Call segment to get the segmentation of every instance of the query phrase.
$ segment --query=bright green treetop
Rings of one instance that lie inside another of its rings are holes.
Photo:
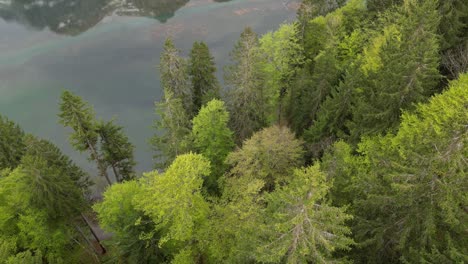
[[[233,149],[235,145],[233,139],[233,132],[228,128],[229,114],[226,109],[224,102],[214,99],[201,109],[199,113],[193,120],[192,136],[194,148],[205,157],[209,159],[212,166],[211,176],[204,181],[209,190],[214,191],[217,189],[217,180],[224,172],[226,168],[224,163],[227,156]]]

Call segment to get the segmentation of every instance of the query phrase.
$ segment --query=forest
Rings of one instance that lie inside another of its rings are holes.
[[[155,103],[154,137],[147,140],[154,152],[154,171],[142,173],[135,170],[134,146],[116,120],[101,120],[86,100],[68,91],[62,93],[57,120],[70,131],[69,142],[76,152],[85,154],[96,169],[89,172],[79,167],[54,144],[25,132],[13,121],[0,114],[0,264],[125,263],[171,263],[175,264],[244,263],[468,263],[468,1],[462,0],[303,0],[293,23],[284,23],[274,31],[261,35],[246,27],[231,50],[229,66],[224,67],[224,80],[218,80],[213,56],[205,42],[195,42],[185,56],[169,37],[165,42],[158,69],[164,94],[162,100]],[[99,200],[92,198],[90,188],[99,176],[109,184]],[[93,222],[97,222],[107,235],[96,234]]]

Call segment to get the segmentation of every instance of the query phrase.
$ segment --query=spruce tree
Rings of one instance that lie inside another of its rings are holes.
[[[93,108],[79,96],[75,95],[68,91],[62,93],[60,108],[60,123],[67,127],[73,128],[73,132],[70,136],[70,142],[75,149],[81,152],[88,151],[90,160],[96,162],[100,175],[105,177],[109,185],[112,185],[107,169],[111,168],[114,174],[115,180],[119,182],[125,180],[131,179],[135,176],[134,167],[135,163],[133,159],[133,146],[129,141],[127,136],[123,133],[122,128],[114,124],[113,121],[107,122],[97,122]]]
[[[193,93],[193,110],[194,114],[198,113],[199,109],[204,105],[213,99],[219,99],[220,95],[220,85],[215,75],[216,73],[216,65],[207,45],[203,42],[194,42],[190,53],[189,64],[189,76],[190,74]]]
[[[466,201],[467,175],[466,156],[468,155],[467,104],[468,74],[463,74],[458,81],[452,82],[449,90],[432,98],[427,104],[421,104],[412,112],[405,112],[397,133],[368,139],[361,143],[359,150],[366,160],[364,172],[357,177],[366,188],[365,196],[356,200],[357,223],[354,229],[358,242],[362,243],[365,250],[361,255],[365,262],[384,259],[388,263],[397,263],[401,261],[409,263],[423,262],[451,263],[466,262],[468,255],[466,245],[468,241],[466,237],[467,221],[466,210],[463,205]]]
[[[109,122],[102,122],[98,125],[97,130],[100,136],[102,157],[106,164],[111,167],[115,177],[118,182],[135,178],[135,173],[134,169],[135,163],[133,155],[134,147],[129,141],[128,137],[123,132],[123,128],[115,124],[113,120]]]
[[[437,30],[439,19],[436,0],[425,0],[421,2],[414,0],[406,0],[396,15],[395,22],[385,27],[381,35],[376,37],[365,51],[361,70],[363,77],[354,90],[355,97],[353,101],[352,117],[353,121],[348,126],[351,131],[352,139],[356,142],[362,136],[382,133],[389,129],[393,129],[398,125],[402,109],[411,109],[414,103],[423,101],[434,92],[439,78],[438,66],[439,58],[439,48]],[[390,17],[390,22],[395,18]]]
[[[151,143],[156,153],[154,154],[155,168],[160,169],[165,169],[177,156],[186,152],[191,149],[190,142],[190,135],[191,127],[190,120],[186,112],[180,99],[174,98],[171,92],[169,92],[164,94],[164,101],[156,104],[156,114],[160,117],[155,123],[156,133],[151,140]]]
[[[104,177],[110,186],[112,184],[107,171],[107,165],[99,149],[99,133],[97,129],[97,123],[95,119],[95,114],[93,108],[84,101],[79,96],[75,95],[68,91],[64,91],[61,96],[60,111],[59,118],[60,116],[60,123],[67,127],[71,128],[73,132],[70,136],[70,142],[75,149],[81,152],[88,151],[89,153],[89,159],[97,164],[99,174]]]
[[[0,114],[0,170],[4,169],[9,168],[13,169],[17,167],[25,151],[25,145],[23,141],[24,133],[22,129],[16,124]]]
[[[294,170],[291,182],[267,195],[267,215],[266,222],[270,228],[266,232],[266,238],[264,244],[257,247],[257,258],[260,262],[279,263],[310,263],[339,263],[339,259],[334,259],[333,252],[339,250],[349,250],[354,241],[349,236],[351,232],[350,228],[346,226],[346,221],[352,219],[351,215],[346,214],[344,209],[331,206],[327,204],[326,197],[330,187],[325,175],[320,169],[318,164],[311,167]]]
[[[231,114],[231,121],[230,126],[235,133],[237,143],[241,142],[245,139],[249,137],[254,133],[267,125],[267,107],[269,99],[267,96],[264,85],[265,80],[261,68],[262,57],[259,48],[258,36],[251,28],[247,27],[242,33],[239,40],[230,55],[232,63],[225,68],[225,81],[228,87],[227,96],[227,101],[228,109]]]
[[[190,86],[189,79],[189,69],[188,61],[184,58],[180,56],[180,51],[176,49],[172,40],[169,37],[164,44],[164,49],[161,55],[159,67],[160,72],[161,84],[164,94],[171,94],[172,98],[180,100],[189,118],[192,118],[195,113],[193,111],[193,92]]]

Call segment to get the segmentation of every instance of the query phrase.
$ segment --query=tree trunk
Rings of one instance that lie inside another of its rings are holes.
[[[96,240],[98,244],[101,249],[103,255],[106,254],[107,251],[102,244],[99,238],[93,229],[90,223],[86,217],[82,212],[81,215],[81,216],[84,222],[86,223],[90,230],[93,236]]]

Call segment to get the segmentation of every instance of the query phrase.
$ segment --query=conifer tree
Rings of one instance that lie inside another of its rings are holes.
[[[79,96],[75,95],[68,91],[64,91],[61,96],[60,111],[59,118],[60,116],[60,123],[67,127],[71,128],[73,132],[70,136],[70,142],[75,149],[81,152],[88,151],[89,153],[89,159],[97,164],[98,170],[101,176],[104,176],[110,186],[112,184],[107,171],[107,166],[98,148],[99,138],[99,134],[97,130],[97,125],[93,108],[84,101]]]
[[[468,74],[463,74],[458,81],[452,82],[449,90],[432,98],[427,104],[420,104],[414,112],[405,112],[397,133],[365,140],[360,146],[359,152],[366,158],[366,171],[358,176],[366,187],[366,196],[362,199],[357,199],[355,211],[359,220],[355,227],[357,240],[367,249],[360,254],[366,262],[385,259],[388,264],[400,261],[411,263],[423,262],[454,263],[466,261],[468,254],[466,247],[467,240],[466,235],[467,223],[466,208],[462,205],[466,203],[467,173],[466,157],[468,153],[467,107],[468,97]]]
[[[36,255],[42,252],[44,261],[48,263],[60,263],[70,258],[81,248],[74,242],[79,240],[78,233],[70,228],[85,206],[82,192],[62,168],[58,167],[38,156],[25,155],[22,159],[20,165],[13,171],[3,171],[4,175],[0,179],[0,199],[2,203],[0,207],[0,241],[11,241],[9,253],[11,259],[23,259],[22,255],[32,252]]]
[[[24,133],[22,129],[16,124],[0,114],[0,170],[4,169],[9,168],[13,169],[17,167],[25,151],[25,146],[23,141]]]
[[[230,55],[233,63],[225,68],[225,81],[228,87],[227,96],[227,101],[228,109],[231,114],[231,128],[234,132],[236,137],[236,142],[239,143],[267,125],[267,107],[269,100],[266,93],[264,85],[264,75],[261,70],[262,57],[259,48],[258,36],[251,28],[247,27],[242,33],[239,40]]]
[[[72,160],[67,156],[63,154],[59,148],[50,142],[42,139],[37,138],[31,135],[26,135],[24,138],[24,143],[26,147],[25,156],[31,156],[40,157],[47,162],[47,166],[51,167],[55,167],[60,172],[59,174],[70,178],[81,191],[85,196],[89,192],[88,188],[92,185],[92,183],[87,173],[85,173],[82,169],[72,162]]]
[[[164,95],[164,102],[158,103],[156,105],[156,112],[159,117],[155,124],[157,132],[151,140],[151,143],[156,152],[154,156],[155,164],[155,168],[159,169],[163,169],[170,165],[177,156],[186,152],[191,149],[189,136],[191,129],[190,120],[186,112],[180,99],[174,98],[171,92],[169,92]]]
[[[189,68],[188,61],[184,58],[180,56],[180,51],[176,49],[171,38],[167,38],[164,45],[164,49],[161,55],[159,67],[161,82],[161,87],[163,88],[164,96],[170,93],[172,98],[180,100],[189,118],[192,118],[195,113],[193,111],[193,92],[190,86],[189,79]]]
[[[410,109],[414,103],[423,101],[434,92],[439,78],[438,66],[439,58],[439,48],[437,30],[439,19],[436,0],[425,0],[421,2],[414,0],[406,0],[397,13],[395,23],[386,26],[383,30],[383,34],[375,38],[369,47],[365,51],[361,70],[364,76],[354,91],[356,97],[353,104],[352,117],[353,121],[349,125],[352,138],[356,143],[360,136],[382,133],[389,129],[393,129],[398,125],[402,109]]]
[[[292,179],[287,185],[280,187],[273,192],[267,195],[267,223],[271,228],[267,230],[267,237],[264,243],[257,248],[257,259],[261,262],[279,263],[283,261],[287,263],[323,263],[338,262],[331,254],[337,250],[349,250],[354,241],[349,237],[351,230],[347,227],[345,222],[353,217],[345,213],[344,209],[328,205],[325,198],[330,187],[325,174],[320,171],[319,164],[311,167],[295,170]]]
[[[213,99],[219,99],[220,95],[220,85],[215,75],[216,73],[216,65],[207,45],[203,42],[194,42],[190,53],[189,66],[189,76],[190,74],[193,93],[193,111],[196,115],[201,107]]]
[[[199,113],[193,120],[192,138],[193,140],[194,149],[210,160],[212,169],[209,178],[205,179],[204,184],[212,194],[217,191],[217,181],[220,176],[222,176],[226,168],[225,164],[225,160],[227,156],[233,149],[235,145],[233,139],[233,132],[228,128],[229,114],[225,107],[224,102],[214,99],[201,109]]]
[[[123,132],[123,128],[115,124],[112,119],[112,121],[106,123],[102,122],[98,125],[97,130],[100,136],[102,157],[103,159],[112,169],[117,182],[121,182],[125,180],[130,180],[136,177],[134,170],[135,163],[133,155],[134,147],[129,141],[128,137]]]

